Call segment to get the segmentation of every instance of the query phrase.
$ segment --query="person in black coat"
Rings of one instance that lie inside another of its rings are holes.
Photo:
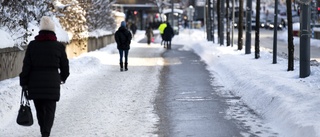
[[[171,41],[174,36],[174,31],[170,24],[171,23],[167,23],[167,26],[164,30],[163,36],[163,40],[167,42],[167,46],[171,47]]]
[[[132,37],[131,33],[126,27],[126,22],[124,21],[122,21],[120,25],[120,26],[116,32],[114,36],[117,44],[117,49],[119,50],[120,58],[120,71],[123,71],[123,52],[124,54],[125,60],[124,65],[125,63],[125,71],[129,70],[128,69],[128,56],[130,48],[131,41]]]
[[[136,35],[137,27],[135,23],[132,23],[130,26],[130,29],[132,32],[134,38],[135,33]]]
[[[22,86],[23,90],[27,90],[28,95],[27,98],[34,101],[38,122],[42,136],[43,137],[47,137],[50,135],[51,129],[53,125],[55,114],[56,107],[56,103],[60,98],[60,84],[65,83],[69,75],[69,62],[65,51],[65,47],[62,43],[58,42],[55,32],[55,25],[50,17],[45,16],[41,18],[40,25],[40,29],[39,33],[34,40],[29,43],[24,57],[22,71],[19,76],[20,78],[20,85]]]
[[[147,42],[149,46],[151,42],[151,40],[154,36],[153,30],[151,26],[148,26],[146,30],[145,34],[147,37]]]

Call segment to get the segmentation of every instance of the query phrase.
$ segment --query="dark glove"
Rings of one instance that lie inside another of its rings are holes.
[[[23,87],[22,85],[22,90],[26,91],[27,89],[28,91],[28,86],[24,85]]]

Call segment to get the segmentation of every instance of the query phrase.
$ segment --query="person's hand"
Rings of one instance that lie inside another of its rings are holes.
[[[27,89],[28,91],[28,86],[24,85],[22,86],[22,90],[26,91]]]

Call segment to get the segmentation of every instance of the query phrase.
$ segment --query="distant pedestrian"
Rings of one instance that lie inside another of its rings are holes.
[[[160,33],[160,37],[161,35],[162,40],[160,44],[161,46],[163,41],[164,41],[163,38],[164,30],[167,26],[167,24],[168,23],[164,22],[160,24],[158,28],[158,29]]]
[[[174,31],[170,24],[171,23],[167,23],[167,25],[165,29],[164,30],[163,35],[163,39],[166,43],[167,41],[167,46],[171,47],[171,43],[172,39],[174,36]]]
[[[283,28],[286,28],[286,23],[284,19],[281,19],[281,23],[283,26]]]
[[[151,26],[148,26],[146,30],[145,36],[146,34],[147,38],[147,42],[149,46],[151,42],[151,40],[154,36],[153,30]]]
[[[130,26],[130,29],[132,32],[134,38],[135,33],[136,35],[137,27],[135,23],[132,23]]]
[[[188,21],[187,19],[184,19],[184,28],[189,28]]]
[[[126,27],[126,22],[124,21],[122,21],[119,28],[118,29],[115,34],[115,40],[117,44],[117,49],[119,50],[120,60],[120,71],[123,71],[123,55],[124,53],[125,61],[124,63],[125,67],[125,71],[129,70],[128,69],[128,56],[130,48],[130,47],[132,36],[130,32]]]
[[[60,84],[65,83],[65,82],[69,75],[69,63],[65,49],[65,47],[62,43],[58,42],[55,32],[55,25],[50,17],[45,16],[41,18],[40,25],[40,29],[39,33],[35,38],[35,40],[31,41],[28,45],[23,62],[22,72],[20,74],[20,84],[24,90],[27,90],[28,94],[27,99],[33,100],[36,111],[39,126],[42,137],[49,137],[54,122],[56,106],[56,102],[60,100]]]

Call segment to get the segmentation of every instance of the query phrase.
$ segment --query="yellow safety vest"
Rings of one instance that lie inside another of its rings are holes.
[[[166,23],[162,23],[159,27],[158,30],[159,28],[160,34],[163,34],[164,33],[164,29],[168,26],[167,25]]]

